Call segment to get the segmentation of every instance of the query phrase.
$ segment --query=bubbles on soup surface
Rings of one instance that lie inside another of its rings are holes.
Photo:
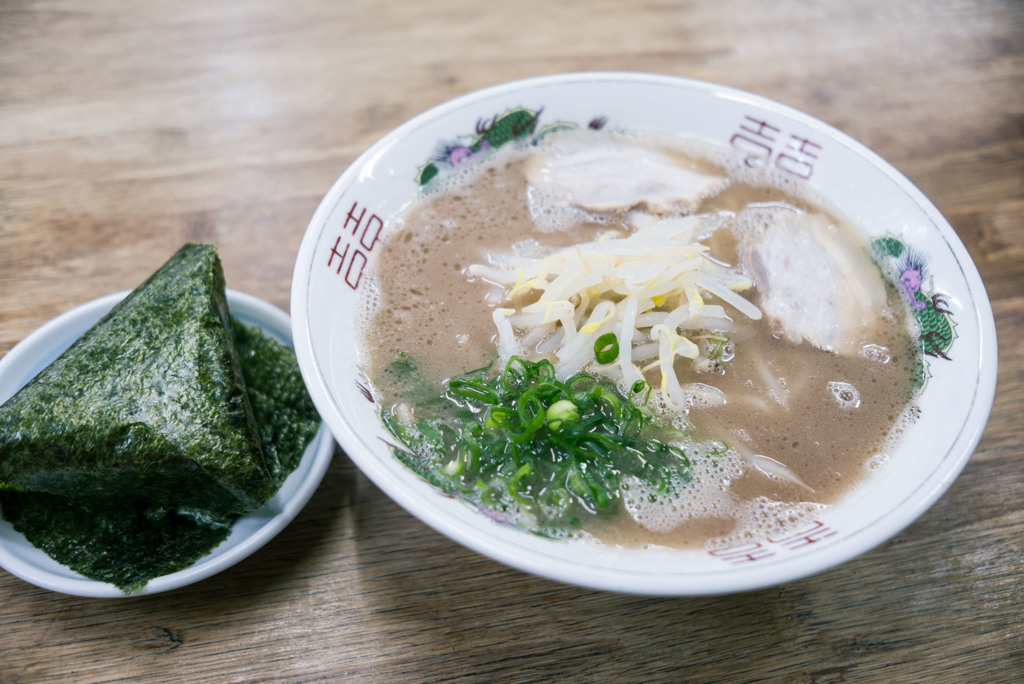
[[[692,449],[688,446],[690,454],[692,480],[688,483],[675,483],[676,495],[668,496],[639,481],[630,482],[628,493],[623,496],[624,507],[631,517],[644,528],[654,532],[668,532],[690,521],[712,518],[731,518],[736,503],[735,497],[730,491],[730,484],[744,474],[742,458],[734,451],[728,451],[720,454],[706,449]]]
[[[860,394],[855,386],[848,382],[832,381],[827,384],[827,388],[829,392],[840,406],[845,409],[855,409],[861,406]]]

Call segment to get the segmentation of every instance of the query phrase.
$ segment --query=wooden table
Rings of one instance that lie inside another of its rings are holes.
[[[942,499],[901,535],[842,567],[787,585],[734,596],[667,600],[588,591],[529,576],[476,555],[432,531],[391,502],[339,452],[310,504],[272,543],[225,573],[184,589],[151,597],[96,601],[51,593],[0,572],[0,681],[300,681],[346,677],[356,681],[980,682],[1024,681],[1024,423],[1019,412],[1024,392],[1024,7],[1018,0],[882,0],[745,2],[733,0],[478,3],[473,1],[193,0],[174,2],[2,0],[0,4],[0,353],[52,317],[99,295],[134,287],[186,240],[217,242],[230,286],[288,308],[291,270],[302,232],[324,192],[350,161],[386,131],[430,106],[479,87],[530,75],[588,69],[642,70],[722,82],[785,102],[841,128],[888,159],[928,195],[956,228],[982,273],[995,311],[1001,348],[998,390],[990,421],[971,463]]]

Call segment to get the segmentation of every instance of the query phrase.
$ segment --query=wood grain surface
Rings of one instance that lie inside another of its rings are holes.
[[[391,502],[339,452],[310,504],[274,541],[232,569],[193,586],[153,597],[99,600],[53,594],[0,571],[0,681],[306,681],[328,679],[374,682],[494,681],[781,682],[1024,682],[1024,290],[1024,5],[1018,0],[537,1],[241,0],[167,2],[0,0],[0,354],[55,315],[100,295],[136,286],[187,239],[218,244],[230,285],[287,309],[291,272],[301,236],[322,195],[350,161],[390,128],[453,96],[507,80],[540,74],[591,69],[640,70],[715,81],[780,100],[833,124],[878,152],[918,185],[952,223],[981,271],[995,310],[1000,346],[999,384],[991,418],[971,463],[939,502],[893,540],[836,569],[787,585],[738,595],[690,599],[658,599],[587,591],[533,577],[478,556],[432,531]]]

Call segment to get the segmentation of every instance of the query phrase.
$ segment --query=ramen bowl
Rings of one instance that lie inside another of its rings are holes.
[[[298,252],[291,294],[293,335],[299,363],[313,399],[331,432],[354,463],[395,502],[438,532],[475,551],[520,570],[565,583],[609,591],[654,595],[704,595],[743,591],[782,583],[826,570],[867,551],[903,530],[943,494],[969,459],[983,431],[993,401],[996,373],[996,336],[990,305],[976,268],[951,226],[913,184],[870,150],[820,120],[768,99],[719,85],[666,76],[600,72],[547,76],[504,84],[459,97],[415,117],[378,141],[341,174],[312,217]],[[366,373],[360,314],[372,293],[368,276],[404,211],[419,199],[437,178],[466,169],[504,145],[559,128],[605,128],[634,132],[653,132],[691,139],[724,151],[748,166],[766,168],[791,187],[805,191],[851,221],[875,247],[880,266],[897,278],[912,264],[919,279],[903,282],[911,316],[917,316],[918,347],[927,381],[913,399],[913,416],[886,461],[839,501],[778,535],[697,549],[631,548],[544,538],[508,525],[437,489],[399,462]],[[927,321],[912,301],[926,301]]]

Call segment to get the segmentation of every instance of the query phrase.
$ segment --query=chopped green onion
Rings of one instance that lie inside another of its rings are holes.
[[[566,399],[562,399],[550,405],[547,409],[545,416],[548,428],[557,432],[563,429],[567,423],[573,423],[578,421],[580,417],[578,407],[572,400]]]
[[[642,480],[654,491],[663,492],[689,480],[689,460],[680,448],[643,435],[654,414],[644,407],[652,390],[644,380],[633,384],[627,397],[612,384],[582,372],[560,382],[550,361],[533,362],[514,356],[497,377],[488,379],[478,372],[450,380],[441,403],[432,402],[433,417],[417,420],[415,427],[403,425],[390,416],[384,423],[405,448],[395,450],[404,463],[444,490],[472,501],[503,516],[520,510],[545,528],[576,526],[580,516],[612,513],[621,509],[620,488],[625,477]]]
[[[619,345],[617,337],[614,333],[609,332],[598,337],[594,345],[594,352],[596,361],[601,364],[606,364],[611,363],[617,359],[619,354]]]
[[[449,384],[449,391],[456,395],[483,403],[491,405],[498,403],[498,396],[494,391],[487,387],[471,381],[459,379],[452,379]]]

